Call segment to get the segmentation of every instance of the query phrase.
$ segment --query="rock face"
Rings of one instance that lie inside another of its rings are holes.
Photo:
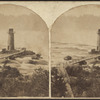
[[[72,60],[72,57],[71,56],[68,56],[64,57],[64,60]]]
[[[43,60],[30,60],[26,63],[32,64],[39,65],[37,64],[42,65],[47,65],[49,63],[47,61]]]

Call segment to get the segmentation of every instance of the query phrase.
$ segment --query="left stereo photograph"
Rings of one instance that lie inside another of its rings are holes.
[[[49,60],[48,62],[49,54],[49,33],[48,28],[46,24],[38,14],[31,10],[25,7],[13,4],[0,4],[0,97],[48,97],[49,95]]]

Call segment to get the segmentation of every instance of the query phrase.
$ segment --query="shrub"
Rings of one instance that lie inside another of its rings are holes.
[[[51,86],[52,92],[51,93],[52,97],[58,97],[65,96],[66,87],[65,84],[66,84],[63,79],[63,77],[59,75],[57,68],[53,67],[51,71],[51,76],[52,74],[51,81]]]
[[[47,70],[39,69],[36,70],[36,74],[33,74],[31,77],[30,75],[24,76],[18,71],[19,70],[15,68],[11,68],[10,66],[5,66],[0,73],[0,96],[3,97],[10,97],[25,96],[39,96],[37,97],[42,96],[40,97],[44,96],[48,96],[49,94],[49,74]]]
[[[100,91],[100,68],[99,66],[95,66],[93,67],[91,72],[90,72],[86,70],[84,70],[83,66],[67,66],[66,69],[66,73],[67,71],[70,78],[70,84],[75,97],[100,97],[100,93],[99,95]],[[64,81],[62,76],[59,75],[57,68],[53,67],[51,72],[52,76],[52,86],[51,84],[52,88],[52,96],[55,97],[61,96],[65,96],[65,94],[66,90]],[[88,69],[88,66],[87,67]]]

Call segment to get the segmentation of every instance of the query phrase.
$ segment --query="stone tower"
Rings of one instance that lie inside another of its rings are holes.
[[[8,50],[10,51],[14,50],[14,33],[12,27],[10,30],[9,28],[8,37]]]
[[[97,41],[97,51],[100,51],[100,30],[99,28],[97,35],[98,33],[98,37],[96,38],[98,38]]]

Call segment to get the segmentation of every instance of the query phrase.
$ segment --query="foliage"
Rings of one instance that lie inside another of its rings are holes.
[[[75,97],[100,97],[100,67],[98,66],[93,66],[95,67],[91,68],[91,72],[90,72],[86,70],[85,71],[83,66],[67,66],[66,68],[66,72],[67,72],[70,78],[70,83],[73,93]],[[65,82],[64,84],[63,80],[64,82],[63,77],[59,76],[59,74],[57,70],[58,69],[54,67],[53,69],[52,67],[52,77],[53,75],[52,80],[52,96],[56,97],[60,96],[64,96],[65,92],[66,92],[65,87]],[[87,67],[88,69],[88,66]]]
[[[37,97],[41,96],[44,97],[42,96],[47,96],[50,94],[48,93],[49,89],[48,89],[49,87],[49,80],[48,82],[49,78],[48,79],[49,75],[49,74],[47,70],[39,69],[36,70],[36,73],[31,76],[27,75],[29,76],[24,76],[18,71],[19,70],[15,68],[11,68],[10,66],[6,66],[3,68],[2,69],[0,73],[0,96],[3,97],[1,96],[6,97],[10,97],[25,96],[39,96]]]
[[[65,88],[65,83],[62,76],[59,75],[57,68],[53,67],[51,71],[51,76],[52,74],[51,81],[51,86],[52,92],[51,93],[53,94],[51,94],[54,98],[55,96],[58,97],[65,96],[66,86]]]

